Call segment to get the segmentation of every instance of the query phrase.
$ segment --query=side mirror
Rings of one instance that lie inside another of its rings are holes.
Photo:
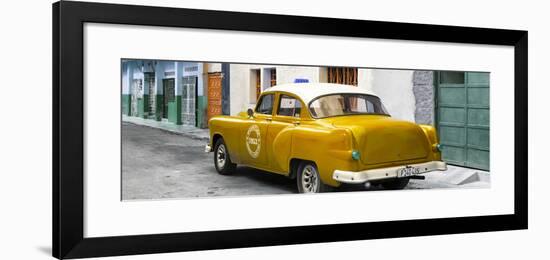
[[[247,115],[250,117],[253,117],[254,113],[252,109],[250,107],[247,111]]]

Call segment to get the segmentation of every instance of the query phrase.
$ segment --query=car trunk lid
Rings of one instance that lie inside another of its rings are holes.
[[[368,165],[396,162],[407,161],[425,158],[429,155],[430,144],[428,139],[421,128],[414,123],[406,121],[397,120],[387,116],[369,115],[353,115],[355,116],[340,117],[332,119],[332,124],[336,127],[342,127],[350,129],[353,133],[358,148],[361,154],[360,158],[362,163]]]

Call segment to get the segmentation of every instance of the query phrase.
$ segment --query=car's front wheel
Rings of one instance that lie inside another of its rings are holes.
[[[236,164],[232,163],[229,154],[227,147],[224,142],[223,138],[219,138],[216,142],[214,148],[214,161],[215,167],[218,173],[224,175],[228,175],[234,172],[235,168],[236,168]]]
[[[316,165],[311,162],[304,161],[299,164],[297,170],[297,174],[296,176],[298,189],[299,193],[315,193],[326,192],[331,190],[330,186],[324,184],[321,180],[319,172]]]

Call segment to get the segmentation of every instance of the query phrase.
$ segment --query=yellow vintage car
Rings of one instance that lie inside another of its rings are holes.
[[[216,116],[209,120],[210,140],[206,148],[207,153],[213,151],[215,167],[219,174],[228,175],[235,171],[238,164],[290,177],[296,180],[299,193],[314,193],[328,191],[343,184],[362,184],[366,185],[379,184],[388,189],[403,189],[411,178],[423,179],[422,173],[438,170],[446,170],[446,163],[442,161],[436,131],[432,125],[419,125],[411,122],[393,119],[385,109],[379,97],[370,92],[353,86],[323,83],[297,83],[271,87],[262,93],[254,110],[250,109],[235,116]]]

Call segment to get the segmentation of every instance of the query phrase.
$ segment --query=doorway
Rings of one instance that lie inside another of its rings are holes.
[[[182,115],[182,124],[187,125],[196,126],[197,124],[196,114],[197,108],[197,84],[198,76],[187,76],[183,78],[182,83],[183,87],[182,92],[182,109],[181,107]]]
[[[211,117],[222,114],[222,77],[223,77],[221,73],[210,73],[208,76],[208,100],[207,117],[208,121]]]
[[[147,108],[147,118],[154,118],[156,111],[156,101],[155,94],[156,96],[155,83],[155,72],[144,72],[144,86],[148,91],[147,95],[149,99],[145,101],[149,103],[145,105],[148,107]]]
[[[167,79],[163,79],[163,94],[164,92],[163,105],[162,118],[167,119],[168,119],[169,109],[169,103],[175,101],[175,79],[171,78]]]
[[[490,153],[489,122],[490,122],[489,91],[490,86],[489,79],[489,73],[477,72],[464,72],[444,71],[438,73],[436,81],[437,85],[436,122],[442,150],[443,161],[444,160],[451,164],[486,170],[489,170],[490,164],[489,158]]]

